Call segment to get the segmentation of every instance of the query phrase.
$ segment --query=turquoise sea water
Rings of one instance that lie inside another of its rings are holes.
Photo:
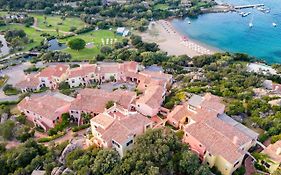
[[[270,13],[263,13],[255,9],[244,9],[243,12],[251,12],[251,15],[242,18],[238,13],[231,12],[227,13],[217,13],[201,15],[196,19],[173,19],[172,24],[176,29],[190,38],[217,48],[224,51],[235,52],[240,52],[248,54],[264,60],[269,63],[281,63],[281,0],[219,0],[222,2],[226,2],[230,4],[236,5],[257,4],[262,3],[266,5],[266,7],[271,8]],[[251,20],[253,24],[252,28],[248,27]],[[277,27],[273,27],[272,23],[276,23]],[[190,20],[192,24],[188,24],[188,20]]]

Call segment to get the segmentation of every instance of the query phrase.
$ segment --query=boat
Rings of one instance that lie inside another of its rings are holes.
[[[272,25],[274,27],[278,26],[277,25],[277,24],[273,22]]]
[[[188,24],[191,24],[191,21],[188,21]]]
[[[251,12],[246,12],[248,13],[244,13],[243,12],[242,17],[245,17],[251,14]]]
[[[252,28],[253,26],[253,15],[249,23],[249,27]]]
[[[250,29],[251,28],[253,27],[253,23],[251,21],[249,24]]]

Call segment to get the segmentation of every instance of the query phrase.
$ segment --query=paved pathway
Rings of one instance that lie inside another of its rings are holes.
[[[25,76],[24,69],[25,69],[31,66],[31,63],[27,62],[24,63],[20,65],[14,66],[13,66],[9,68],[4,70],[0,70],[0,76],[7,75],[9,78],[7,82],[5,83],[8,84],[14,85],[16,84],[23,80],[24,80]],[[0,101],[14,101],[18,100],[19,95],[8,96],[4,94],[3,90],[3,86],[1,89],[0,87]]]

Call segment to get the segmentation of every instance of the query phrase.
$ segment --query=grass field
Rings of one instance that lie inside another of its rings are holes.
[[[60,30],[67,32],[69,32],[70,28],[72,27],[81,28],[85,26],[86,26],[86,22],[85,24],[81,19],[72,17],[66,17],[64,21],[63,19],[62,21],[61,16],[52,16],[48,15],[46,19],[46,24],[43,22],[45,22],[44,15],[39,15],[34,14],[30,15],[37,19],[37,27],[41,28],[42,29],[56,30],[57,27]]]
[[[29,39],[33,39],[34,42],[27,45],[25,47],[23,51],[26,51],[32,48],[33,47],[38,46],[40,43],[44,38],[41,36],[39,36],[43,33],[47,33],[45,32],[36,31],[34,28],[28,27],[26,27],[22,25],[18,24],[10,24],[12,25],[2,26],[0,27],[0,31],[2,31],[12,29],[19,29],[17,30],[21,29],[24,30],[26,34],[27,34]],[[53,35],[56,35],[56,32],[46,32]]]
[[[154,9],[157,10],[166,10],[170,7],[166,4],[158,4],[154,6]]]
[[[5,26],[0,27],[0,31],[3,31],[11,29],[20,29],[24,30],[27,35],[29,39],[33,39],[34,42],[26,45],[23,51],[29,50],[33,47],[40,45],[40,42],[45,38],[39,35],[46,33],[55,36],[58,34],[55,31],[58,26],[61,33],[66,32],[73,26],[77,28],[83,28],[86,24],[78,18],[67,18],[63,21],[60,16],[47,16],[46,20],[47,24],[44,23],[45,20],[43,15],[30,14],[37,19],[37,27],[45,31],[39,31],[31,27],[25,27],[24,25],[16,24],[12,24]],[[67,53],[71,53],[73,60],[89,60],[91,59],[100,52],[100,48],[105,45],[112,46],[116,42],[121,40],[123,36],[115,35],[114,31],[106,30],[99,30],[97,31],[92,31],[87,33],[64,39],[59,40],[60,42],[65,43],[74,38],[80,38],[86,41],[86,43],[93,43],[93,47],[84,49],[78,52],[78,51],[67,48],[60,51]],[[59,26],[58,23],[63,23]],[[47,25],[51,25],[50,27]]]
[[[74,38],[80,38],[86,41],[86,43],[94,42],[94,47],[92,48],[86,48],[80,51],[72,50],[69,48],[62,50],[64,52],[69,53],[72,55],[72,59],[75,60],[80,60],[91,59],[100,52],[100,48],[105,45],[111,46],[117,41],[121,41],[122,37],[118,35],[116,35],[113,31],[105,30],[97,30],[99,31],[94,31],[83,34],[69,38],[61,40],[59,41],[65,43]]]

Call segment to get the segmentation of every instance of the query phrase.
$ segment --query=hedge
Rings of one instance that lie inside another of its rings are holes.
[[[43,143],[48,142],[63,136],[67,133],[65,132],[61,132],[55,135],[42,138],[38,139],[39,144],[40,143]]]
[[[73,127],[72,130],[74,132],[76,132],[84,129],[90,127],[90,124],[84,124],[82,125]]]

